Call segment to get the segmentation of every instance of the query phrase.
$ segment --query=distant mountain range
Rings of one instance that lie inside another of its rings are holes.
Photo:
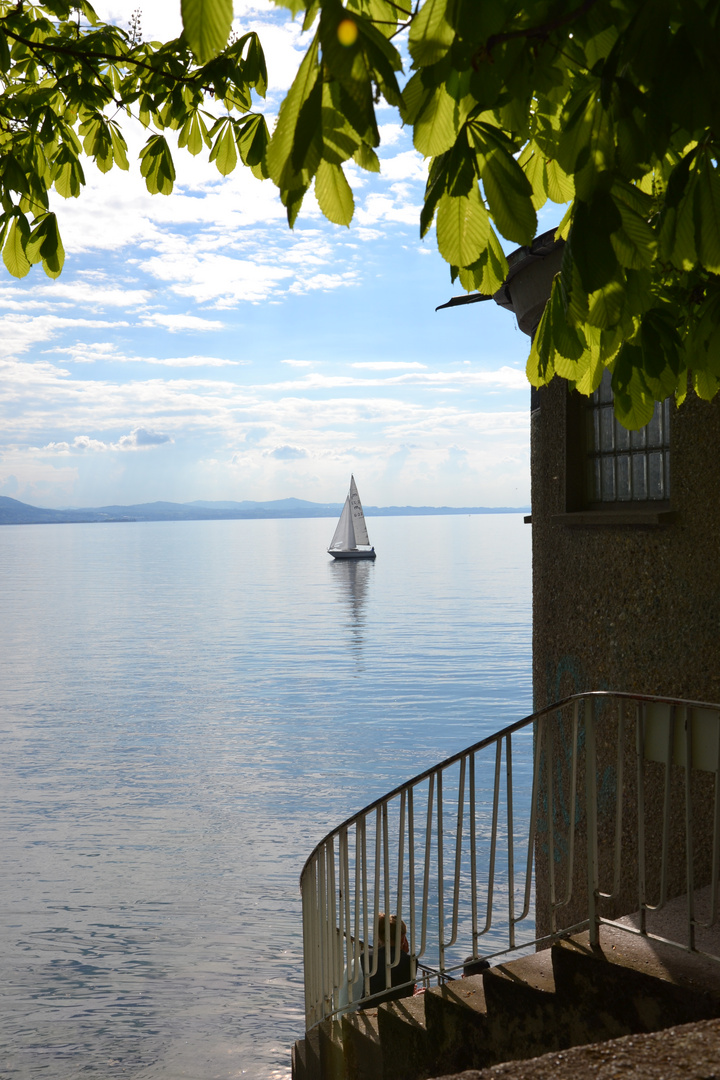
[[[318,503],[292,498],[260,502],[245,500],[240,502],[200,500],[188,503],[156,502],[125,506],[114,505],[91,508],[45,509],[29,505],[8,497],[0,496],[0,525],[58,523],[92,523],[109,522],[295,518],[338,517],[344,503]],[[527,513],[530,507],[427,507],[397,506],[385,507],[363,506],[366,516],[398,516]]]

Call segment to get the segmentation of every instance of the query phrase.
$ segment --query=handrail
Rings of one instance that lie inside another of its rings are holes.
[[[640,932],[650,936],[646,919],[668,902],[671,872],[677,878],[670,842],[670,825],[679,815],[673,812],[672,764],[684,764],[714,772],[714,805],[703,828],[712,827],[712,893],[709,926],[718,920],[717,882],[720,871],[720,705],[640,694],[593,690],[557,701],[453,755],[377,799],[330,831],[313,850],[301,872],[305,969],[306,1028],[357,1006],[360,997],[369,1004],[411,990],[419,967],[444,980],[461,968],[465,957],[498,956],[534,947],[583,926],[597,943],[601,924],[617,925],[618,911],[640,911]],[[695,874],[692,769],[684,769],[684,886],[692,892]],[[389,950],[374,949],[382,912],[395,916]],[[406,922],[411,975],[400,985],[402,921]],[[695,948],[695,914],[689,900],[687,941],[681,947]],[[636,814],[631,852],[622,852],[632,814]],[[637,754],[637,770],[625,770],[628,747]],[[663,822],[648,836],[645,820]],[[656,903],[649,903],[649,882],[659,895]],[[535,892],[542,925],[535,926]],[[634,799],[623,789],[634,783]],[[377,970],[383,954],[385,970]]]

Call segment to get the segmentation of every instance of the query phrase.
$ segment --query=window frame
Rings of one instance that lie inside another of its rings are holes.
[[[590,430],[589,417],[594,407],[600,405],[605,409],[612,408],[611,401],[601,403],[568,388],[566,400],[565,449],[565,513],[553,515],[554,523],[568,525],[624,525],[651,526],[668,524],[676,518],[670,503],[671,489],[661,498],[596,500],[588,489],[588,470],[590,455],[596,452],[589,439]],[[668,422],[667,445],[662,445],[664,477],[668,488],[672,463],[672,426],[671,411],[667,407],[665,411]],[[648,447],[636,447],[627,452],[639,456],[648,453]],[[598,456],[604,453],[598,448]]]

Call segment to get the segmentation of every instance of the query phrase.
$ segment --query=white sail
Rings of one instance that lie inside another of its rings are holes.
[[[335,560],[356,559],[376,559],[375,550],[370,544],[362,506],[354,479],[351,475],[350,489],[328,550]]]
[[[363,545],[368,545],[370,544],[362,506],[353,476],[351,476],[351,481],[348,499],[351,505],[352,513],[352,524],[354,532],[354,546],[358,544]]]
[[[353,514],[350,495],[348,495],[337,526],[330,544],[330,549],[351,550],[357,547],[353,522]]]

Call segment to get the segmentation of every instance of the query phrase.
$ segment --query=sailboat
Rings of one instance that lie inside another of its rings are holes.
[[[350,489],[328,551],[336,559],[376,559],[375,549],[369,545],[369,540],[363,511],[353,475],[351,476]]]

